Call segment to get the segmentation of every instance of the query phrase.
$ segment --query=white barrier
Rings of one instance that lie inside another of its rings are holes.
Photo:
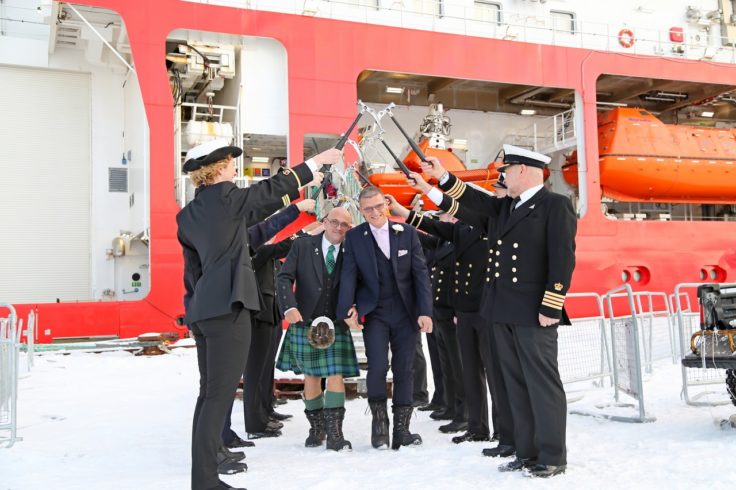
[[[10,314],[6,317],[0,317],[0,446],[11,447],[18,440],[17,433],[17,395],[20,337],[16,312],[12,305],[0,303],[0,310],[8,310]]]

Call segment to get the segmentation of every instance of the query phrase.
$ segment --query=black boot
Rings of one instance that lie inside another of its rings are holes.
[[[305,442],[305,447],[319,447],[325,439],[325,422],[323,409],[318,409],[316,410],[305,410],[305,414],[310,424],[309,434]]]
[[[419,445],[423,443],[420,435],[410,433],[409,429],[410,421],[413,410],[413,406],[394,406],[393,409],[394,420],[392,449],[397,450],[402,446]]]
[[[327,437],[326,444],[326,449],[338,451],[345,449],[352,449],[352,445],[349,441],[345,440],[342,431],[342,427],[345,414],[345,408],[334,408],[324,409],[324,415],[325,429]]]
[[[390,443],[389,430],[389,422],[387,410],[387,400],[381,401],[369,401],[370,409],[372,413],[372,425],[371,440],[373,448],[379,448],[383,446],[389,447]]]

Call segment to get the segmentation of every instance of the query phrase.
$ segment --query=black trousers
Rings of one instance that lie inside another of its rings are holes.
[[[444,374],[440,357],[440,352],[438,336],[434,328],[433,332],[426,334],[430,362],[434,384],[434,391],[430,403],[441,406],[447,406],[447,403],[445,391]]]
[[[416,350],[414,359],[413,392],[413,401],[420,403],[428,403],[429,401],[427,378],[427,364],[423,350],[422,337],[421,334],[417,336]]]
[[[235,391],[245,367],[250,344],[251,328],[249,310],[240,309],[229,314],[195,323],[190,326],[195,339],[200,377],[200,388],[193,417],[192,440],[192,463],[191,482],[193,490],[200,490],[215,487],[219,482],[217,470],[217,450],[222,445],[221,432],[227,415],[231,407]]]
[[[244,394],[243,399],[244,407],[245,427],[247,432],[263,432],[266,428],[271,410],[271,392],[267,389],[272,386],[274,357],[272,344],[275,331],[273,324],[262,322],[255,319],[254,324],[251,344],[244,377]]]
[[[457,329],[456,333],[462,360],[462,375],[466,404],[468,412],[468,430],[477,434],[490,435],[488,416],[487,381],[491,376],[491,364],[489,342],[490,329],[487,323],[479,313],[457,312]]]
[[[513,413],[510,405],[509,398],[502,370],[497,339],[498,333],[496,328],[491,324],[489,327],[489,334],[487,338],[489,345],[491,371],[491,375],[488,381],[491,394],[492,404],[492,418],[494,433],[498,435],[500,445],[515,446],[514,437],[514,428]]]
[[[436,308],[433,316],[434,322],[433,335],[436,335],[442,371],[442,381],[445,387],[445,391],[449,413],[453,416],[453,421],[462,422],[467,421],[467,412],[462,375],[462,365],[454,321],[454,310],[440,310]]]
[[[494,324],[503,376],[509,396],[510,407],[513,411],[515,448],[519,458],[537,458],[539,463],[556,466],[566,464],[566,423],[567,405],[564,389],[559,375],[557,359],[558,351],[558,336],[557,327],[523,326],[504,324]]]
[[[388,351],[390,346],[392,355],[391,362],[391,368],[393,375],[393,406],[408,406],[412,405],[414,359],[419,331],[415,321],[406,317],[401,321],[393,321],[385,320],[376,315],[369,315],[366,319],[363,331],[364,341],[368,363],[367,384],[368,397],[369,401],[381,401],[387,399],[386,380],[388,369]]]

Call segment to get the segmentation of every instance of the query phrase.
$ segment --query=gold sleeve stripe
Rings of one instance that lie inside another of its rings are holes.
[[[447,213],[451,215],[451,216],[455,216],[459,208],[459,205],[454,199],[450,207],[448,208]]]
[[[302,184],[299,177],[295,171],[292,171],[291,173],[295,178],[297,182],[297,187],[300,188],[302,187]]]
[[[542,305],[551,308],[558,310],[562,310],[562,305],[552,304],[549,303],[545,301],[542,301]]]
[[[446,191],[446,194],[451,197],[454,197],[454,194],[456,191],[460,182],[460,180],[458,179],[456,179],[452,186]]]
[[[547,298],[543,298],[543,303],[548,303],[546,304],[554,305],[563,306],[564,302],[565,301],[560,301],[554,300]]]
[[[288,206],[290,204],[291,200],[292,199],[288,196],[290,195],[285,195],[282,197],[282,201],[284,205],[284,206]]]
[[[563,300],[565,299],[565,295],[563,295],[549,291],[545,291],[545,296],[547,297],[559,299]]]
[[[415,225],[411,225],[414,226],[416,228],[420,228],[422,220],[424,219],[424,214],[415,214],[415,217],[418,216],[417,224]]]
[[[456,199],[462,196],[466,189],[466,185],[461,179],[457,179],[451,188],[447,191],[447,195],[452,198]]]

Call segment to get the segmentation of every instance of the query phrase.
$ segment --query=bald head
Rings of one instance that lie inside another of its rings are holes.
[[[339,207],[334,207],[325,218],[324,221],[325,236],[330,243],[337,245],[343,241],[346,233],[352,226],[352,216],[345,208]]]

